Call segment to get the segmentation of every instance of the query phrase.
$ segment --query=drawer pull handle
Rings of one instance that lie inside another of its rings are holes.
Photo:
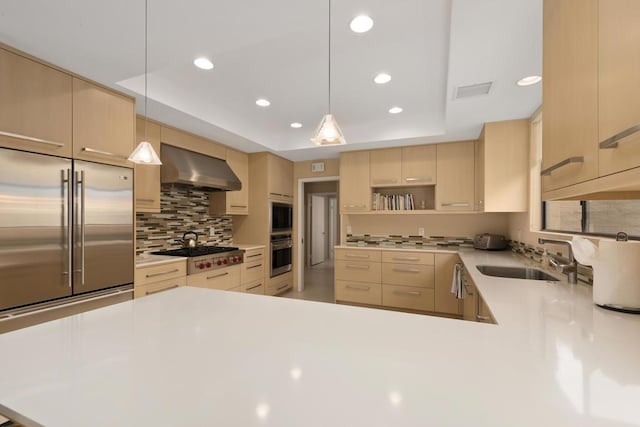
[[[262,267],[262,264],[258,264],[258,265],[247,267],[247,271],[249,269],[252,269]]]
[[[351,254],[345,254],[345,257],[350,258],[363,259],[367,259],[371,257],[369,255]]]
[[[212,276],[209,276],[205,278],[208,280],[216,278],[225,276],[229,274],[229,272],[224,272],[224,273]]]
[[[552,172],[556,170],[572,163],[584,163],[584,156],[576,156],[574,157],[570,157],[559,162],[541,171],[541,176],[549,176]]]
[[[415,291],[408,291],[396,290],[395,289],[394,294],[404,295],[408,295],[417,296],[421,295],[421,292]]]
[[[241,208],[245,209],[248,207],[245,205],[230,205],[231,208]]]
[[[356,265],[350,264],[345,266],[347,267],[345,268],[354,269],[369,270],[370,268],[370,266],[366,265]]]
[[[148,274],[147,273],[146,278],[148,278],[156,277],[168,274],[175,273],[181,271],[178,269],[174,269],[172,270],[156,273]]]
[[[414,273],[420,273],[421,271],[417,269],[403,268],[393,268],[394,273],[395,272]]]
[[[258,254],[254,254],[246,256],[246,258],[251,258],[260,256],[264,256],[263,255],[262,253],[256,253]]]
[[[370,290],[370,286],[360,286],[352,285],[348,284],[350,285],[346,285],[346,288],[361,291],[368,291]]]
[[[395,260],[404,261],[417,261],[421,260],[417,257],[394,257],[391,259]]]
[[[289,287],[289,284],[285,284],[277,288],[277,290],[281,290],[286,288]]]
[[[64,147],[66,144],[42,139],[28,136],[4,131],[0,131],[0,135],[6,136],[14,138],[19,139],[50,145],[58,147]]]
[[[141,198],[136,198],[136,201],[141,202],[146,202],[151,203],[155,201],[155,199]]]
[[[619,133],[599,143],[599,149],[606,149],[617,148],[618,145],[618,141],[639,131],[640,131],[640,123]]]
[[[432,181],[432,177],[408,177],[404,179],[407,182],[430,182]]]
[[[109,152],[100,150],[93,149],[88,147],[84,147],[80,150],[89,153],[97,154],[116,158],[126,160],[128,159],[128,157],[123,155]]]
[[[442,203],[441,206],[446,207],[468,207],[471,205],[467,202],[451,202],[449,203]]]
[[[151,291],[147,291],[146,290],[145,295],[150,295],[155,294],[173,289],[177,288],[180,286],[178,285],[173,285],[173,286],[165,288],[159,290]]]
[[[476,319],[480,321],[490,321],[491,319],[490,317],[486,316],[476,315]]]
[[[246,291],[249,291],[260,287],[264,285],[261,282],[260,284],[252,286],[252,287],[246,289]]]

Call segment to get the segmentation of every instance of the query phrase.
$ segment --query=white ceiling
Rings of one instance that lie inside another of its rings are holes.
[[[542,0],[332,0],[332,108],[349,144],[339,147],[314,147],[309,139],[328,108],[328,0],[215,1],[207,0],[149,0],[149,117],[250,152],[270,150],[293,160],[334,157],[338,151],[477,138],[483,122],[528,117],[541,104],[541,85],[521,89],[514,83],[523,76],[542,73]],[[138,112],[143,113],[144,39],[144,0],[55,0],[1,0],[0,5],[0,41],[109,86],[138,96]],[[493,81],[492,91],[486,96],[454,101],[456,86]],[[369,33],[357,34],[349,30],[349,21],[361,12],[370,15],[376,23]],[[209,72],[193,67],[193,58],[203,55],[211,58],[216,67]],[[371,81],[378,72],[388,72],[393,78],[389,84],[380,86]],[[255,100],[263,96],[272,102],[269,108],[256,107]],[[389,115],[388,108],[398,105],[405,109],[400,115]],[[304,124],[301,129],[289,128],[292,121]]]

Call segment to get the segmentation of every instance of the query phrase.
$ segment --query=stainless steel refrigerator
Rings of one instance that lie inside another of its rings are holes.
[[[0,311],[8,309],[132,283],[134,274],[133,170],[126,168],[0,148]]]

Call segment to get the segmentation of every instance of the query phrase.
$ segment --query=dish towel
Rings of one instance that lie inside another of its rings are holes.
[[[458,263],[454,265],[452,283],[450,292],[455,295],[457,299],[463,299],[465,295],[464,294],[463,286],[462,281],[462,265]]]

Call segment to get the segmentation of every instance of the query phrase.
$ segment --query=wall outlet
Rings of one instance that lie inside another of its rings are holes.
[[[422,237],[426,236],[425,235],[425,231],[424,227],[418,227],[418,235]]]
[[[352,234],[352,229],[350,225],[347,225],[346,229],[346,233],[348,234]]]
[[[210,237],[215,237],[215,229],[214,227],[210,227],[209,229],[209,233]]]

